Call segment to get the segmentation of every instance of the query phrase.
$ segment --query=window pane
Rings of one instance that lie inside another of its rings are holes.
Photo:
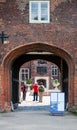
[[[41,20],[48,20],[48,16],[47,15],[43,15],[42,13],[41,18]]]
[[[34,20],[38,20],[38,16],[36,14],[32,14],[32,15],[31,19]]]
[[[44,3],[45,2],[41,3],[41,8],[48,8],[48,4],[46,2]]]
[[[52,68],[52,75],[54,75],[54,70]]]
[[[53,76],[57,76],[58,74],[58,67],[56,66],[52,66],[52,74]]]
[[[29,78],[27,73],[26,75],[26,79],[28,79]]]
[[[47,73],[47,67],[42,67],[44,66],[41,67],[37,67],[37,73],[41,75],[43,75]]]
[[[27,81],[25,80],[29,78],[29,69],[28,68],[24,68],[22,69],[21,70],[19,74],[20,74],[20,80],[25,81]]]
[[[38,3],[36,2],[32,2],[31,5],[32,8],[38,8]]]
[[[41,14],[43,15],[47,15],[48,14],[46,9],[41,9]]]
[[[32,13],[31,18],[33,20],[38,20],[38,3],[32,3],[31,6],[31,15]]]
[[[55,71],[55,75],[58,75],[58,69],[56,67]]]
[[[38,64],[46,64],[48,63],[44,60],[38,60]]]
[[[22,69],[22,73],[24,73],[24,69]]]
[[[41,3],[41,20],[48,20],[48,4],[46,3]]]
[[[24,74],[22,74],[22,80],[24,80]]]
[[[26,68],[25,73],[28,73],[28,69],[27,70]]]

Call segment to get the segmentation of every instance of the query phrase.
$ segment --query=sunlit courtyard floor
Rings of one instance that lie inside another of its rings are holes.
[[[25,101],[22,101],[21,104],[19,104],[18,110],[49,110],[50,102],[50,96],[43,96],[43,101],[41,102],[39,102],[39,98],[38,96],[38,101],[33,101],[33,96],[30,95],[30,92],[27,92]]]

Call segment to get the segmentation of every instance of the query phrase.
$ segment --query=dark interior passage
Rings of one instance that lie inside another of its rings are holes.
[[[62,78],[62,91],[65,92],[65,101],[67,104],[68,100],[68,67],[65,61],[65,60],[58,56],[51,54],[45,55],[44,53],[43,55],[37,54],[26,54],[22,55],[15,60],[12,65],[11,72],[12,70],[12,80],[11,78],[12,82],[12,98],[11,96],[13,104],[15,104],[19,102],[19,81],[18,83],[19,79],[19,70],[21,66],[22,65],[27,62],[33,60],[41,59],[46,60],[50,62],[54,63],[60,68],[62,75],[61,80]]]

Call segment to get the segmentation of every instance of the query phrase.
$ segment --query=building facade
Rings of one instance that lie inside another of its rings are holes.
[[[45,92],[47,92],[52,89],[54,88],[54,87],[53,83],[55,79],[59,79],[58,80],[61,84],[61,80],[60,71],[58,67],[59,66],[57,66],[54,64],[50,62],[46,62],[48,61],[37,59],[39,60],[28,61],[30,62],[23,64],[25,65],[22,65],[20,69],[19,74],[20,88],[23,81],[24,83],[29,79],[31,80],[32,84],[36,83],[37,82],[40,86],[41,81],[42,82],[45,88]]]
[[[33,60],[42,59],[40,60],[45,60],[54,64],[57,65],[61,73],[61,79],[62,91],[65,92],[65,98],[66,104],[68,101],[69,109],[69,110],[76,109],[77,107],[77,0],[0,0],[0,111],[10,111],[11,109],[11,101],[14,104],[18,103],[19,99],[19,71],[21,66],[25,63],[27,63]]]

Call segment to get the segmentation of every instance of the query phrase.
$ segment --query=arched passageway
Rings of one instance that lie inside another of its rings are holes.
[[[70,56],[70,55],[63,50],[61,50],[61,49],[54,46],[49,45],[45,43],[32,43],[29,45],[25,45],[15,49],[10,52],[5,58],[3,62],[4,68],[4,72],[7,77],[6,79],[5,77],[5,80],[6,86],[10,86],[8,87],[7,88],[9,92],[8,94],[7,92],[8,99],[10,94],[10,100],[11,102],[11,99],[14,104],[19,102],[19,98],[18,91],[19,93],[19,89],[18,85],[19,86],[18,82],[17,82],[13,79],[19,80],[19,70],[21,66],[22,65],[27,62],[33,60],[41,59],[49,61],[54,63],[59,67],[62,74],[62,91],[65,92],[65,98],[66,104],[68,101],[71,105],[72,104],[74,103],[73,94],[73,78],[71,78],[71,76],[73,77],[73,62]],[[36,54],[34,54],[32,53],[31,52],[36,52]],[[7,81],[7,78],[9,78],[9,81]],[[72,92],[72,96],[70,96],[71,94]],[[48,53],[48,54],[46,53],[47,51]],[[41,53],[43,52],[44,54]],[[10,75],[9,73],[10,70]],[[41,49],[40,47],[41,45]],[[31,53],[30,55],[29,53],[30,53]]]
[[[68,98],[68,80],[65,79],[68,79],[68,67],[66,63],[61,57],[50,54],[45,54],[47,55],[43,54],[44,55],[40,54],[42,55],[38,54],[33,54],[35,55],[31,54],[25,54],[23,55],[22,55],[19,57],[13,62],[11,71],[12,73],[12,92],[11,96],[12,94],[12,99],[13,103],[18,103],[19,102],[19,98],[18,94],[19,90],[19,82],[16,81],[19,81],[19,70],[22,64],[24,64],[24,63],[29,61],[32,60],[42,59],[45,60],[55,63],[60,69],[61,72],[62,70],[61,74],[62,72],[62,78],[61,76],[62,82],[62,91],[65,92],[65,99],[67,100],[65,100],[67,104]]]

